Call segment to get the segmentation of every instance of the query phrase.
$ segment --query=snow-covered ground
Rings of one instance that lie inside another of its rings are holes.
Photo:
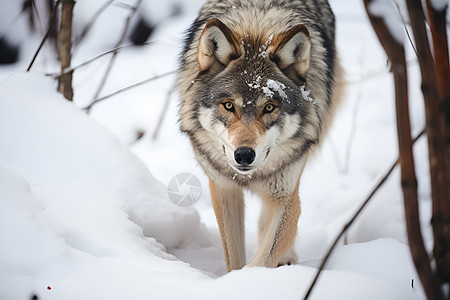
[[[24,72],[40,41],[40,36],[28,34],[20,16],[11,27],[3,20],[1,25],[17,29],[16,42],[26,38],[28,42],[22,43],[21,60],[12,66],[0,66],[0,299],[31,299],[32,294],[44,299],[301,299],[316,272],[316,268],[335,236],[397,156],[393,86],[384,55],[371,28],[360,0],[343,1],[335,0],[330,2],[337,17],[337,40],[339,53],[347,74],[347,95],[321,151],[310,161],[301,180],[300,193],[302,209],[296,246],[300,264],[273,269],[247,268],[226,274],[219,234],[210,200],[207,179],[196,162],[187,138],[180,134],[177,125],[177,94],[168,95],[174,84],[174,76],[167,76],[110,98],[94,106],[89,116],[80,109],[93,99],[111,56],[106,56],[74,72],[74,103],[70,103],[57,93],[55,80],[45,74],[57,72],[57,66],[48,47],[44,49],[30,73]],[[397,169],[351,229],[330,260],[312,295],[312,299],[425,299],[409,253],[405,231],[399,173]],[[153,76],[175,70],[184,32],[194,18],[202,0],[182,1],[184,13],[170,19],[160,18],[150,44],[142,47],[129,47],[119,53],[100,97]],[[113,3],[101,16],[86,39],[74,50],[73,65],[77,65],[112,48],[117,41],[129,11]],[[415,147],[422,224],[427,248],[431,248],[430,217],[430,193],[425,139],[421,138]],[[202,193],[197,204],[186,208],[176,206],[169,199],[166,186],[175,175],[188,172],[200,179]],[[425,124],[417,64],[410,63],[410,104],[413,133],[418,133]],[[257,246],[256,227],[260,204],[257,198],[248,193],[246,204],[246,226],[247,260],[253,259]],[[78,33],[104,1],[77,1],[74,14],[74,32]],[[167,9],[155,14],[161,2],[144,0],[142,14],[161,16]],[[157,138],[152,137],[166,101],[171,101]],[[0,18],[7,5],[3,0],[0,4]],[[415,57],[409,48],[408,58],[412,61]]]

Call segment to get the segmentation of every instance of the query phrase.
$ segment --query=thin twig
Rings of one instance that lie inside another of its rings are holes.
[[[36,24],[36,30],[41,31],[41,34],[44,30],[44,26],[43,26],[41,17],[38,9],[36,5],[35,0],[31,0],[31,13],[35,12],[33,13],[37,16],[36,17],[35,21],[36,20],[35,24]],[[37,29],[38,28],[39,26],[39,29]]]
[[[170,89],[167,94],[166,100],[164,105],[163,110],[162,110],[156,126],[153,134],[152,137],[153,140],[156,140],[157,137],[163,122],[163,121],[168,109],[171,97],[173,93],[176,89],[176,84],[174,84]]]
[[[130,10],[134,9],[134,6],[130,4],[122,2],[119,2],[114,5],[117,7],[119,7],[125,9],[132,9]]]
[[[36,59],[39,53],[48,37],[50,33],[52,26],[53,23],[55,19],[57,8],[57,7],[61,2],[61,0],[58,0],[55,4],[55,6],[52,12],[47,31],[42,40],[27,69],[27,72],[30,71],[30,70]]]
[[[85,110],[88,114],[94,105],[111,97],[139,86],[145,84],[154,80],[162,78],[176,73],[176,71],[172,71],[158,75],[126,87],[118,90],[117,91],[102,97],[95,100],[88,106],[82,109]]]
[[[125,25],[121,35],[118,41],[115,46],[115,48],[119,47],[123,41],[125,37],[129,27],[132,16],[133,17],[142,1],[143,0],[138,0],[135,6],[133,7],[129,7],[131,11],[127,18],[125,22]],[[106,71],[100,84],[93,98],[94,99],[98,98],[103,88],[110,73],[118,53],[118,51],[114,51]],[[93,102],[90,106],[96,102],[94,100]]]
[[[360,214],[370,201],[375,194],[385,182],[389,177],[399,162],[399,157],[392,165],[391,165],[389,169],[385,174],[379,181],[375,187],[368,196],[358,209],[351,219],[346,223],[341,231],[336,238],[323,259],[319,268],[314,278],[314,279],[305,295],[304,300],[308,299],[317,281],[327,262],[335,248],[337,244],[341,238],[348,230]],[[414,143],[425,133],[425,129],[423,129],[412,142]]]
[[[355,104],[354,104],[351,121],[351,126],[349,136],[348,138],[346,147],[344,160],[343,167],[344,174],[347,174],[349,170],[351,151],[354,139],[356,134],[358,110],[361,99],[362,90],[360,85],[358,92]]]
[[[339,174],[343,174],[344,172],[344,167],[340,160],[340,156],[339,156],[337,148],[335,143],[331,135],[329,135],[327,141],[328,139],[328,141],[333,158],[335,162],[336,167]]]
[[[349,170],[351,151],[352,145],[356,134],[357,124],[357,114],[359,105],[361,100],[362,92],[362,86],[363,82],[358,83],[356,99],[353,108],[351,119],[350,130],[346,145],[342,164],[341,164],[338,152],[334,142],[330,137],[330,144],[333,156],[339,173],[342,174],[347,174]],[[364,65],[362,57],[360,55],[359,60],[360,69],[364,69]],[[364,52],[364,50],[360,53]]]
[[[121,46],[120,46],[100,54],[74,67],[64,69],[62,73],[47,73],[44,75],[49,76],[50,76],[56,79],[66,74],[71,73],[76,70],[93,62],[104,56],[105,56],[116,51],[119,51],[125,48],[132,47],[136,47],[136,45],[134,44],[129,44]],[[138,45],[138,47],[151,44],[155,41],[151,41]]]
[[[86,25],[83,30],[74,40],[73,45],[76,47],[81,40],[82,40],[92,27],[99,17],[115,0],[108,0],[95,12],[93,16]]]
[[[344,159],[343,168],[344,174],[347,174],[349,170],[351,151],[354,139],[356,134],[357,124],[358,109],[361,101],[362,95],[362,82],[357,86],[357,91],[356,100],[353,108],[351,120],[350,131],[346,146]],[[359,57],[359,64],[361,69],[365,69],[363,56],[361,54]]]
[[[390,72],[389,67],[384,67],[384,68],[377,70],[372,71],[364,74],[357,74],[353,76],[347,80],[347,84],[351,85],[354,84],[359,84],[375,78],[380,78],[384,76]],[[417,64],[418,63],[416,58],[412,59],[409,59],[407,62],[408,66]]]
[[[419,57],[418,54],[417,50],[413,42],[408,29],[407,26],[406,21],[405,21],[403,16],[401,12],[400,6],[397,0],[393,0],[395,6],[396,6],[403,24],[409,41],[415,53],[417,58]]]

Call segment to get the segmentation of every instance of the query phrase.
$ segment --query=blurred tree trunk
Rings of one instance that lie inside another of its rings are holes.
[[[434,232],[435,244],[433,252],[436,261],[437,273],[443,284],[445,282],[450,285],[450,70],[446,21],[447,4],[441,11],[432,6],[429,0],[426,1],[429,19],[430,30],[432,34],[434,54],[436,65],[436,79],[439,101],[439,123],[441,127],[441,139],[443,143],[443,149],[444,161],[443,165],[444,171],[443,176],[445,176],[444,183],[445,195],[439,198],[439,202],[434,209],[440,211],[440,219],[434,218],[433,223],[437,230]],[[448,297],[450,300],[450,290]]]
[[[414,263],[428,299],[444,299],[439,284],[445,282],[441,276],[437,277],[432,270],[424,244],[420,228],[419,214],[417,194],[417,184],[414,169],[410,124],[409,120],[407,70],[403,42],[396,40],[382,17],[373,15],[370,9],[371,0],[364,0],[365,7],[373,27],[391,63],[392,71],[394,75],[397,121],[402,187],[404,199],[405,214],[409,244]],[[450,237],[445,235],[445,228],[444,216],[448,214],[448,205],[446,213],[441,211],[449,201],[446,197],[444,154],[443,141],[443,130],[441,125],[439,107],[442,103],[438,101],[435,76],[435,65],[428,44],[427,32],[425,26],[425,18],[420,0],[407,0],[409,14],[415,38],[419,62],[422,74],[422,91],[424,95],[426,107],[427,131],[428,136],[431,180],[433,204],[433,228],[435,239],[435,250],[437,245],[442,256],[442,247]]]
[[[74,0],[64,0],[60,3],[62,3],[61,19],[59,35],[59,57],[61,64],[61,72],[63,73],[66,68],[70,67],[71,59],[71,49],[72,27],[73,9],[75,2]],[[59,80],[58,90],[69,100],[73,100],[72,77],[72,72],[62,75]]]
[[[426,19],[421,0],[407,0],[407,5],[413,31],[422,78],[422,90],[424,98],[426,111],[426,130],[428,138],[430,168],[432,195],[432,223],[434,238],[433,256],[436,263],[436,270],[441,284],[450,282],[450,189],[450,170],[449,133],[450,115],[449,111],[450,91],[449,59],[446,28],[446,5],[443,10],[439,11],[428,0],[427,5],[430,28],[434,52],[434,61],[426,27]]]

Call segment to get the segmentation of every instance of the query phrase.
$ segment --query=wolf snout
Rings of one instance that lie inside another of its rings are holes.
[[[241,147],[237,149],[236,149],[234,153],[234,157],[237,164],[242,165],[250,165],[255,159],[255,157],[256,155],[254,150],[248,147]]]

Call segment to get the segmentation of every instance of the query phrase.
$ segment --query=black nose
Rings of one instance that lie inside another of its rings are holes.
[[[248,147],[241,147],[237,149],[236,149],[234,153],[235,160],[239,165],[246,164],[250,164],[254,161],[255,157],[255,153],[254,150]]]

